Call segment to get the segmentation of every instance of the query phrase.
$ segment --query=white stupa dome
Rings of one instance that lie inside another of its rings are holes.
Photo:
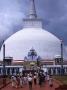
[[[42,23],[40,19],[38,19],[35,11],[34,0],[30,0],[31,4],[31,8],[30,12],[29,17],[28,19],[24,19],[24,28],[21,30],[17,32],[10,37],[5,41],[5,53],[6,51],[5,55],[6,57],[9,56],[14,58],[14,60],[23,60],[26,55],[27,57],[27,54],[32,47],[34,48],[39,56],[41,56],[41,58],[52,58],[56,55],[60,55],[60,40],[55,36],[42,28]],[[3,48],[2,46],[1,53],[1,57],[3,57]]]
[[[5,52],[6,56],[12,56],[15,60],[19,59],[17,60],[21,59],[25,59],[24,58],[27,54],[29,50],[33,47],[36,51],[38,55],[39,55],[43,58],[47,57],[48,56],[50,58],[54,57],[56,55],[60,54],[60,41],[57,37],[50,33],[45,30],[44,30],[40,28],[25,28],[17,32],[6,40],[5,43],[5,48],[6,54]],[[3,50],[4,49],[1,49],[1,55]]]

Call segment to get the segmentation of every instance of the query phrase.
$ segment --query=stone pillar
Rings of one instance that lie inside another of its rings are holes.
[[[53,75],[56,75],[56,71],[54,66],[53,71]]]
[[[3,75],[3,68],[1,68],[1,75]]]
[[[12,68],[10,68],[10,75],[12,75]]]
[[[67,67],[65,67],[65,72],[67,76]]]
[[[5,70],[5,74],[7,75],[7,67]]]
[[[2,74],[2,67],[1,69],[1,76]]]
[[[60,75],[61,73],[60,67],[58,67],[57,70],[57,74]]]
[[[57,70],[57,66],[56,69],[56,76],[58,74]]]
[[[66,66],[64,69],[64,74],[66,74]]]
[[[14,73],[16,76],[16,68],[14,68]]]
[[[51,75],[53,75],[53,68],[51,68]]]

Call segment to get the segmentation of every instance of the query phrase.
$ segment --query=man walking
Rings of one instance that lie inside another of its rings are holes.
[[[32,76],[29,76],[28,79],[29,86],[29,90],[32,90]]]

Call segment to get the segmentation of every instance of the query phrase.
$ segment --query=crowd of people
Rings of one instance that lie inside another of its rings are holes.
[[[30,71],[30,73],[26,73],[23,75],[24,74],[19,75],[21,74],[15,75],[14,75],[11,77],[12,87],[19,88],[21,88],[25,86],[26,85],[30,86],[29,87],[29,90],[32,90],[32,85],[34,84],[35,85],[39,84],[40,87],[44,86],[46,82],[46,80],[51,88],[53,85],[53,81],[52,76],[49,75],[43,72],[35,72],[33,75]]]

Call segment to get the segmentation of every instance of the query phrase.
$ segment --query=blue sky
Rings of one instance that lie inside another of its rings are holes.
[[[57,36],[58,38],[63,39],[64,44],[67,51],[67,0],[35,0],[36,5],[36,9],[38,17],[42,18],[44,23],[44,29],[45,29],[50,32]],[[23,27],[23,22],[22,20],[24,16],[25,18],[28,14],[29,8],[29,0],[0,0],[0,47],[1,45],[3,40],[5,40],[14,33],[19,30]]]

